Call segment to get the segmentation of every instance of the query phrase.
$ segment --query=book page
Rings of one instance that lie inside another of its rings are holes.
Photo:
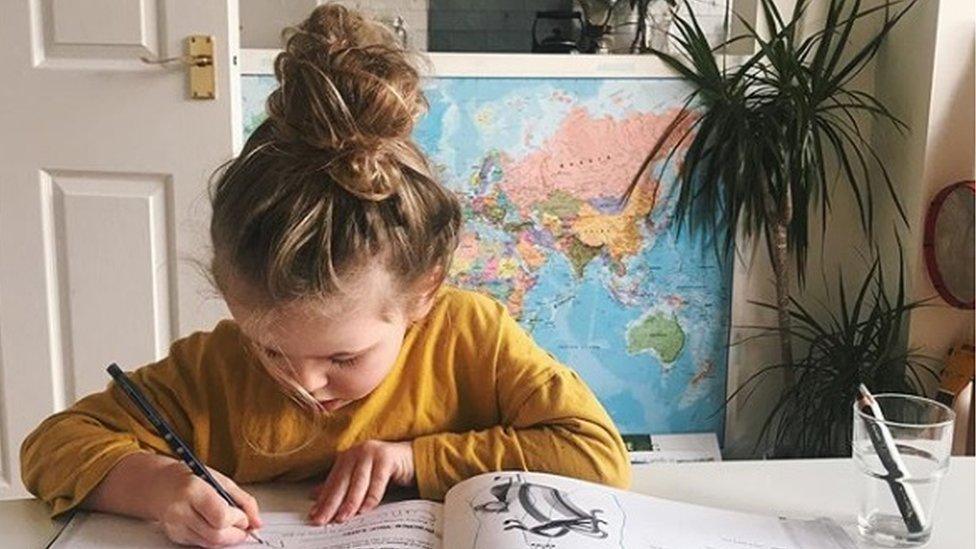
[[[458,484],[448,494],[445,506],[445,546],[454,549],[585,549],[618,548],[674,549],[790,549],[855,547],[837,541],[826,533],[824,521],[796,521],[712,508],[660,499],[557,476],[522,472],[503,472],[482,475]],[[850,540],[837,525],[831,524],[845,539]]]
[[[435,502],[412,500],[381,505],[375,509],[341,524],[318,526],[309,525],[303,513],[262,513],[264,524],[259,534],[272,548],[283,549],[441,549],[442,505]],[[51,548],[94,549],[133,547],[152,549],[177,547],[166,538],[158,525],[140,520],[111,514],[82,512],[75,516],[53,543]],[[262,547],[256,542],[251,540],[237,547]]]
[[[342,523],[319,526],[309,525],[304,514],[294,513],[266,513],[262,515],[264,524],[259,533],[262,539],[271,546],[278,549],[441,549],[442,527],[442,505],[435,502],[416,500],[384,504],[371,511]],[[258,547],[257,542],[252,542],[237,547]]]

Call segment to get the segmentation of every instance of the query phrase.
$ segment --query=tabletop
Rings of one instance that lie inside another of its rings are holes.
[[[857,482],[861,479],[851,459],[812,459],[806,460],[735,461],[696,463],[639,465],[634,468],[632,491],[679,501],[754,513],[773,514],[793,518],[829,517],[839,523],[855,538]],[[926,549],[963,549],[976,547],[976,533],[973,518],[976,514],[976,460],[971,457],[953,457],[938,500],[932,538]],[[4,547],[45,547],[56,535],[64,522],[49,519],[46,505],[34,499],[0,501],[0,527]],[[306,511],[310,502],[295,494],[307,492],[309,485],[280,485],[253,485],[246,488],[258,498],[263,511]],[[872,547],[860,541],[860,547]]]

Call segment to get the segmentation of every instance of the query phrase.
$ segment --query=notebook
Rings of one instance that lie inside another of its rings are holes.
[[[652,497],[558,476],[526,472],[502,472],[479,475],[458,484],[448,492],[444,503],[416,500],[388,503],[339,525],[308,526],[302,513],[264,513],[261,537],[273,547],[283,549],[589,549],[614,548],[701,549],[855,549],[854,543],[838,525],[826,519],[799,520],[725,510]],[[97,513],[78,513],[51,546],[77,548],[172,547],[156,525],[128,518]],[[243,546],[257,547],[256,541]]]

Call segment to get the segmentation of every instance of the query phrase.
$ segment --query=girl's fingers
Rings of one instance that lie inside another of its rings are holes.
[[[248,535],[247,531],[236,526],[231,526],[224,528],[214,528],[201,516],[197,515],[195,519],[190,516],[185,524],[188,535],[194,543],[206,547],[218,547],[235,544],[243,543],[247,539]]]
[[[216,528],[200,513],[188,505],[182,508],[176,515],[171,517],[164,526],[168,537],[176,543],[185,544],[191,544],[206,547],[214,547],[243,542],[246,538],[246,533],[243,529],[233,526],[228,526],[224,528]]]
[[[244,528],[261,528],[261,523],[260,514],[258,504],[255,498],[250,494],[242,489],[232,480],[222,475],[219,481],[223,487],[231,496],[244,512],[247,518],[247,523]]]
[[[328,494],[332,491],[334,486],[338,483],[340,476],[339,471],[343,466],[341,455],[329,472],[325,479],[316,489],[316,495],[315,502],[311,507],[309,514],[310,519],[317,515],[317,514],[325,502]]]
[[[233,526],[244,529],[248,528],[249,523],[247,515],[240,509],[232,507],[209,486],[205,486],[210,492],[205,492],[199,497],[191,499],[191,509],[212,527],[217,530]]]
[[[341,476],[339,472],[348,466],[347,460],[345,454],[339,454],[336,458],[324,480],[315,488],[316,492],[316,503],[313,507],[320,507],[329,492],[339,480]]]
[[[314,524],[323,524],[331,520],[344,497],[348,487],[351,467],[350,460],[344,460],[340,459],[330,473],[320,494],[318,502],[313,508],[310,517]]]
[[[382,500],[389,482],[393,469],[392,465],[385,462],[381,462],[372,468],[371,476],[368,489],[359,512],[371,510],[376,507]]]
[[[369,487],[372,471],[372,458],[366,454],[357,464],[352,473],[343,503],[338,508],[335,517],[336,522],[343,522],[355,514],[360,508]]]
[[[184,524],[182,524],[172,528],[167,534],[171,541],[180,545],[187,545],[201,547],[214,547],[214,545],[208,542],[201,536]]]

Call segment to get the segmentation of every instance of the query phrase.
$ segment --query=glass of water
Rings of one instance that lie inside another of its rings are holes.
[[[931,399],[901,394],[879,394],[874,396],[884,419],[880,420],[854,404],[853,458],[862,473],[859,498],[858,527],[860,534],[872,543],[892,547],[910,547],[924,544],[930,539],[935,505],[943,476],[948,469],[955,413],[949,408]]]

